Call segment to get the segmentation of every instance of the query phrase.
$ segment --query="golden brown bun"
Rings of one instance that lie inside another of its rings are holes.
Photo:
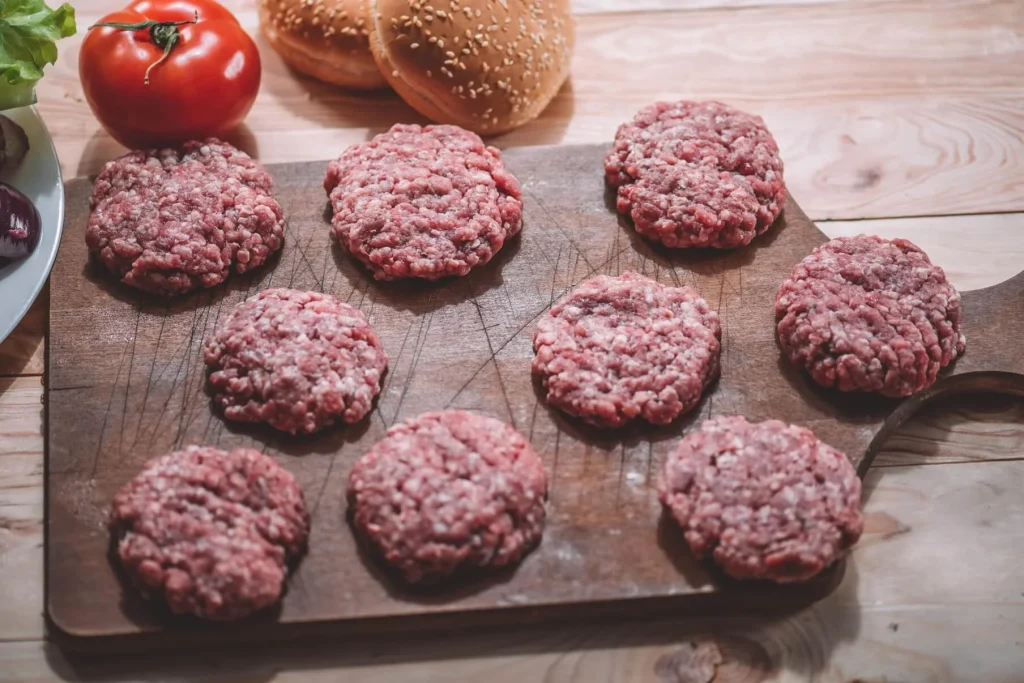
[[[570,0],[370,0],[370,47],[383,75],[400,96],[423,115],[437,122],[456,124],[481,134],[497,134],[515,128],[537,117],[555,95],[568,76],[575,39],[575,24],[571,14]]]
[[[270,44],[292,68],[320,80],[340,86],[359,89],[374,89],[388,86],[369,51],[369,21],[366,0],[261,0],[259,13],[262,33]]]

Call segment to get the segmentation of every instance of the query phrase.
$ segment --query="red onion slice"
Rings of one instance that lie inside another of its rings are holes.
[[[38,244],[41,230],[41,218],[34,204],[23,194],[8,184],[0,182],[0,263],[24,258],[31,254]]]

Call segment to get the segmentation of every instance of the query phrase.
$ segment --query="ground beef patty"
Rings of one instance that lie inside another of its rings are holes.
[[[697,405],[706,386],[718,376],[721,330],[717,313],[690,287],[668,287],[633,272],[617,277],[601,275],[584,282],[541,318],[534,333],[533,372],[542,379],[549,404],[599,427],[618,427],[638,417],[655,424],[666,424]]]
[[[210,447],[192,446],[153,460],[114,496],[110,525],[117,543],[117,556],[130,579],[147,596],[163,595],[172,612],[217,620],[239,619],[279,601],[290,564],[305,551],[309,529],[309,518],[300,488],[293,476],[267,456],[249,448],[228,452]]]
[[[356,531],[408,582],[438,580],[459,571],[487,567],[502,567],[516,563],[540,540],[545,518],[546,476],[540,460],[528,442],[510,426],[492,418],[461,411],[429,412],[395,426],[357,462],[350,474],[348,489],[349,512]]]
[[[818,384],[844,391],[870,391],[893,397],[907,396],[933,384],[940,369],[954,361],[966,346],[961,327],[960,297],[939,266],[932,265],[926,254],[908,240],[887,240],[874,236],[840,237],[820,246],[799,263],[779,290],[776,301],[779,341],[789,361],[807,370]]]
[[[91,253],[126,284],[157,295],[170,296],[221,283],[232,269],[241,274],[264,263],[268,256],[283,246],[284,220],[281,206],[271,195],[271,179],[260,164],[232,146],[213,138],[202,142],[186,142],[181,149],[135,151],[108,163],[96,180],[91,201],[92,210],[85,240]]]
[[[742,417],[720,417],[708,420],[686,436],[665,463],[659,483],[660,499],[683,530],[686,540],[697,557],[711,556],[729,574],[740,579],[753,578],[787,582],[808,580],[841,557],[859,538],[863,525],[860,504],[861,483],[848,459],[839,451],[818,440],[810,430],[773,420],[752,424]]]
[[[228,419],[246,422],[265,422],[282,431],[312,433],[341,420],[348,424],[360,420],[370,411],[374,397],[379,393],[381,377],[389,361],[375,333],[361,312],[327,294],[286,289],[264,290],[240,304],[217,328],[205,344],[204,359],[212,371],[209,377],[215,400]]]
[[[767,230],[782,210],[786,196],[782,165],[777,145],[761,119],[718,102],[681,101],[672,103],[660,102],[640,110],[632,121],[620,126],[613,148],[606,157],[605,168],[609,185],[618,188],[617,209],[622,214],[630,216],[638,233],[672,247],[701,247],[732,248],[746,245],[757,235]]]
[[[410,277],[430,279],[467,274],[471,268],[488,262],[508,238],[519,232],[523,221],[520,184],[505,168],[498,150],[484,145],[478,135],[452,125],[424,126],[399,124],[369,142],[349,147],[337,160],[330,163],[324,183],[333,207],[332,233],[336,240],[370,268],[376,279],[389,280]]]

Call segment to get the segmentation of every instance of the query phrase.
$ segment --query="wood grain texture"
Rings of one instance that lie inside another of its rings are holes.
[[[693,643],[718,643],[724,658],[717,680],[842,683],[887,680],[908,683],[1016,683],[1019,679],[1020,634],[1024,628],[1024,604],[1018,583],[1016,550],[1024,539],[1024,504],[1018,493],[1024,482],[1024,461],[918,468],[887,468],[870,472],[867,482],[867,529],[839,589],[809,609],[771,619],[738,618],[651,620],[468,633],[453,637],[358,639],[323,647],[315,644],[198,652],[182,658],[181,654],[92,658],[63,654],[38,642],[0,644],[0,681],[100,680],[113,681],[200,680],[211,682],[301,681],[457,683],[463,681],[578,683],[679,683],[668,672],[685,659]],[[960,636],[949,638],[953,623]]]
[[[935,263],[943,267],[951,281],[961,292],[989,287],[1009,279],[1024,268],[1024,213],[958,216],[817,222],[818,227],[829,237],[866,233],[891,238],[901,237],[909,239],[923,248]],[[48,289],[44,289],[24,321],[9,338],[0,344],[0,375],[41,374],[43,370],[44,332],[48,310]]]
[[[1010,396],[976,395],[941,400],[923,410],[912,422],[892,436],[886,443],[885,448],[873,462],[872,467],[906,466],[912,464],[930,465],[971,461],[1024,458],[1024,399]],[[951,470],[950,477],[956,473]]]
[[[5,618],[0,621],[0,640],[20,640],[43,637],[43,626],[40,610],[42,591],[43,460],[40,412],[43,400],[42,386],[37,378],[7,379],[0,394],[0,529],[0,566],[9,568],[8,580],[0,584],[0,607]],[[894,434],[876,458],[876,466],[905,466],[909,464],[959,463],[992,460],[1019,460],[1024,454],[1024,400],[989,396],[966,401],[962,398],[939,402],[927,407]],[[957,481],[963,471],[942,467],[935,471],[951,481]],[[883,576],[887,571],[886,565],[881,561],[872,569]],[[904,547],[909,552],[914,552],[914,545]],[[906,468],[907,477],[914,471]]]
[[[957,2],[936,11],[929,0],[902,2],[833,4],[697,11],[581,16],[573,79],[538,120],[495,141],[501,146],[608,142],[621,122],[656,98],[720,98],[763,115],[780,142],[789,186],[813,219],[843,219],[1024,210],[1024,145],[1018,132],[1024,127],[1024,73],[1015,66],[1024,60],[1024,47],[1017,37],[1024,28],[1024,14],[1016,2]],[[261,39],[264,77],[261,95],[236,141],[267,163],[316,159],[397,123],[423,120],[392,94],[356,95],[296,76]],[[123,150],[101,131],[84,102],[77,77],[78,37],[62,42],[61,57],[41,85],[40,107],[57,140],[67,177],[91,174]],[[83,25],[100,17],[97,8],[120,4],[119,0],[89,3],[79,20]],[[250,2],[238,2],[240,20],[252,31],[258,22]]]
[[[321,186],[325,163],[268,166],[289,221],[285,248],[275,264],[222,287],[170,302],[147,300],[89,266],[83,239],[91,187],[86,181],[68,184],[68,223],[53,277],[49,359],[48,510],[48,611],[55,623],[73,636],[123,634],[165,628],[181,637],[194,625],[169,619],[128,592],[120,605],[121,585],[107,561],[108,536],[102,526],[107,500],[148,458],[194,442],[231,448],[253,445],[279,458],[306,489],[313,515],[312,549],[293,577],[279,620],[287,625],[417,616],[438,618],[455,611],[501,610],[527,619],[536,609],[690,595],[695,606],[719,596],[726,602],[786,604],[820,595],[833,575],[808,586],[761,592],[747,584],[721,589],[718,581],[681,549],[679,537],[659,533],[660,510],[652,485],[671,438],[700,415],[732,411],[759,418],[777,415],[811,423],[858,462],[880,413],[830,425],[831,409],[817,402],[808,407],[799,386],[781,378],[772,329],[772,299],[785,270],[825,239],[793,203],[757,248],[679,259],[654,250],[618,221],[600,175],[604,147],[513,148],[504,159],[524,188],[524,231],[489,264],[468,276],[437,283],[378,283],[330,241]],[[549,521],[542,546],[513,574],[471,582],[424,597],[402,590],[360,554],[344,522],[343,488],[352,463],[399,420],[442,408],[473,409],[509,422],[532,441],[550,473]],[[598,432],[547,408],[529,374],[534,322],[554,301],[591,274],[641,271],[668,284],[694,284],[723,315],[723,376],[703,408],[668,428]],[[350,428],[295,438],[225,422],[211,410],[200,349],[215,323],[247,295],[272,286],[325,290],[360,308],[372,322],[392,361],[373,415]],[[750,371],[774,378],[747,391]],[[246,624],[232,631],[256,635]]]
[[[669,36],[617,44],[611,38],[576,61],[576,89],[566,88],[540,120],[499,141],[500,145],[607,141],[621,119],[659,96],[720,96],[765,114],[782,145],[789,184],[815,219],[1021,210],[1021,60],[1020,3],[849,2],[831,9],[832,25],[816,10],[805,25],[799,9],[735,9],[746,0],[715,0],[725,11],[688,11],[672,25],[679,40],[700,48],[667,70],[655,63]],[[677,682],[654,673],[652,663],[678,660],[686,629],[668,624],[601,624],[552,632],[513,630],[470,642],[470,653],[446,639],[421,646],[391,643],[409,658],[396,663],[395,654],[360,645],[245,654],[197,653],[182,679],[214,681],[292,680],[369,681],[549,680],[554,682],[604,680]],[[1024,623],[1018,605],[989,600],[947,605],[948,595],[936,591],[920,603],[848,605],[799,622],[804,636],[773,681],[1019,682]],[[42,589],[40,386],[26,388],[0,388],[0,520],[15,508],[24,534],[0,534],[0,639],[41,637],[40,600],[21,597]],[[392,97],[353,98],[291,75],[264,43],[265,85],[241,141],[268,162],[318,159],[399,120],[411,120],[409,110]],[[878,464],[1021,457],[1019,403],[960,400],[928,410],[894,437]],[[98,129],[77,85],[77,39],[61,43],[61,60],[42,83],[40,110],[51,127],[67,178],[90,172],[121,151]],[[69,665],[58,651],[45,652],[41,642],[0,644],[0,680],[164,680],[183,670],[180,659],[121,661],[87,667]],[[1010,228],[1024,223],[964,216],[914,224],[915,240],[924,244],[932,227],[944,235],[934,247],[955,259],[938,258],[958,283],[987,286],[986,265],[1015,247]],[[916,472],[926,470],[947,485],[976,486],[985,493],[956,503],[1020,518],[1019,509],[1002,494],[989,494],[1007,475],[1001,468],[989,478],[975,475],[993,463],[908,469],[890,482],[911,500],[926,499],[935,480],[920,480]],[[960,538],[955,517],[902,518],[884,561],[870,567],[852,563],[861,582],[884,581],[899,567],[926,585],[934,555],[919,563],[915,535],[934,521],[939,543],[948,524]],[[973,556],[956,555],[944,561],[964,567],[963,583],[1000,587],[1015,583],[1016,573],[995,574]],[[605,53],[639,66],[626,93],[606,75]],[[80,27],[123,5],[123,0],[77,0]],[[750,48],[739,61],[715,50],[715,27],[732,32]],[[630,14],[610,18],[588,17],[594,38],[612,37],[634,21]],[[800,80],[824,70],[830,80],[813,102],[799,96]],[[1016,94],[986,90],[982,70],[1016,79]],[[250,28],[256,27],[253,0],[224,0]],[[627,9],[691,6],[704,0],[636,0]],[[1020,544],[1009,534],[979,549],[982,556]],[[726,81],[719,87],[690,75],[710,68]],[[829,624],[859,622],[857,632],[836,637]],[[786,19],[761,32],[757,19],[769,12]],[[26,456],[10,457],[11,444],[35,440]],[[579,0],[578,9],[601,9],[609,0]],[[366,650],[373,661],[352,660],[345,651]],[[792,60],[778,54],[777,47],[798,44]],[[894,81],[914,88],[905,95],[891,94]],[[939,13],[962,27],[949,34]],[[852,29],[850,40],[822,28]],[[831,69],[814,68],[818,59],[828,59]],[[930,62],[950,75],[934,77]],[[753,63],[758,78],[747,77],[748,63]]]
[[[176,634],[188,628],[136,600],[130,592],[119,606],[120,584],[107,561],[103,514],[111,495],[149,458],[194,442],[226,448],[254,445],[279,458],[306,488],[314,512],[311,551],[294,577],[279,618],[283,624],[323,624],[390,617],[439,617],[454,612],[497,609],[520,619],[571,605],[574,610],[609,601],[650,611],[650,600],[692,600],[687,609],[765,602],[783,604],[820,594],[828,579],[807,587],[761,590],[750,584],[725,583],[695,563],[662,517],[653,485],[663,459],[681,430],[699,418],[733,414],[805,424],[864,469],[866,449],[890,413],[903,420],[920,398],[899,402],[821,392],[795,368],[780,360],[774,329],[774,293],[793,265],[826,239],[790,200],[780,221],[747,249],[706,253],[658,249],[641,239],[608,205],[611,194],[592,170],[601,168],[604,146],[513,148],[504,157],[524,191],[524,232],[494,262],[465,278],[430,285],[370,282],[362,268],[331,246],[320,187],[324,163],[268,166],[289,221],[286,246],[276,264],[226,286],[170,302],[147,300],[90,267],[82,238],[88,218],[88,182],[68,184],[68,224],[53,278],[49,370],[49,614],[63,630],[81,636],[135,633],[165,627]],[[515,573],[422,598],[395,586],[361,555],[343,522],[345,477],[352,464],[391,424],[422,412],[453,407],[481,411],[510,423],[530,438],[550,473],[550,502],[545,541]],[[697,410],[669,427],[599,431],[549,409],[529,373],[533,324],[555,299],[595,273],[641,272],[666,284],[692,285],[721,313],[723,328],[722,376]],[[300,439],[228,424],[211,410],[199,348],[218,319],[249,294],[275,285],[327,291],[363,309],[393,360],[373,415],[351,428]],[[1022,372],[1024,361],[1002,340],[1024,336],[1024,315],[1008,308],[1024,298],[1024,275],[991,289],[963,295],[969,350],[925,396],[972,377],[970,371]],[[1024,375],[1015,375],[1015,391],[1024,396]]]
[[[864,0],[630,0],[626,3],[621,0],[573,0],[572,5],[575,15],[596,14],[632,14],[651,11],[687,11],[713,9],[738,9],[758,7],[779,7],[783,6],[825,4],[844,2],[859,2],[864,4]],[[870,4],[877,4],[888,0],[872,0]]]
[[[42,423],[42,385],[39,377],[0,378],[0,578],[0,639],[41,636],[38,618],[43,601],[43,585],[41,568],[43,500]]]
[[[48,312],[49,291],[47,284],[41,291],[38,297],[17,327],[7,338],[0,342],[0,376],[39,375],[43,373],[44,338]]]

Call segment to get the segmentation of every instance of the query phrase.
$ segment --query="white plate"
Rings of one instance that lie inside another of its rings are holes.
[[[22,319],[40,292],[54,263],[62,232],[64,219],[64,190],[60,167],[52,141],[46,128],[33,106],[1,112],[21,126],[26,131],[30,147],[28,154],[17,168],[0,171],[0,180],[15,187],[33,201],[42,219],[40,240],[35,250],[29,257],[0,267],[0,343],[8,336]]]

